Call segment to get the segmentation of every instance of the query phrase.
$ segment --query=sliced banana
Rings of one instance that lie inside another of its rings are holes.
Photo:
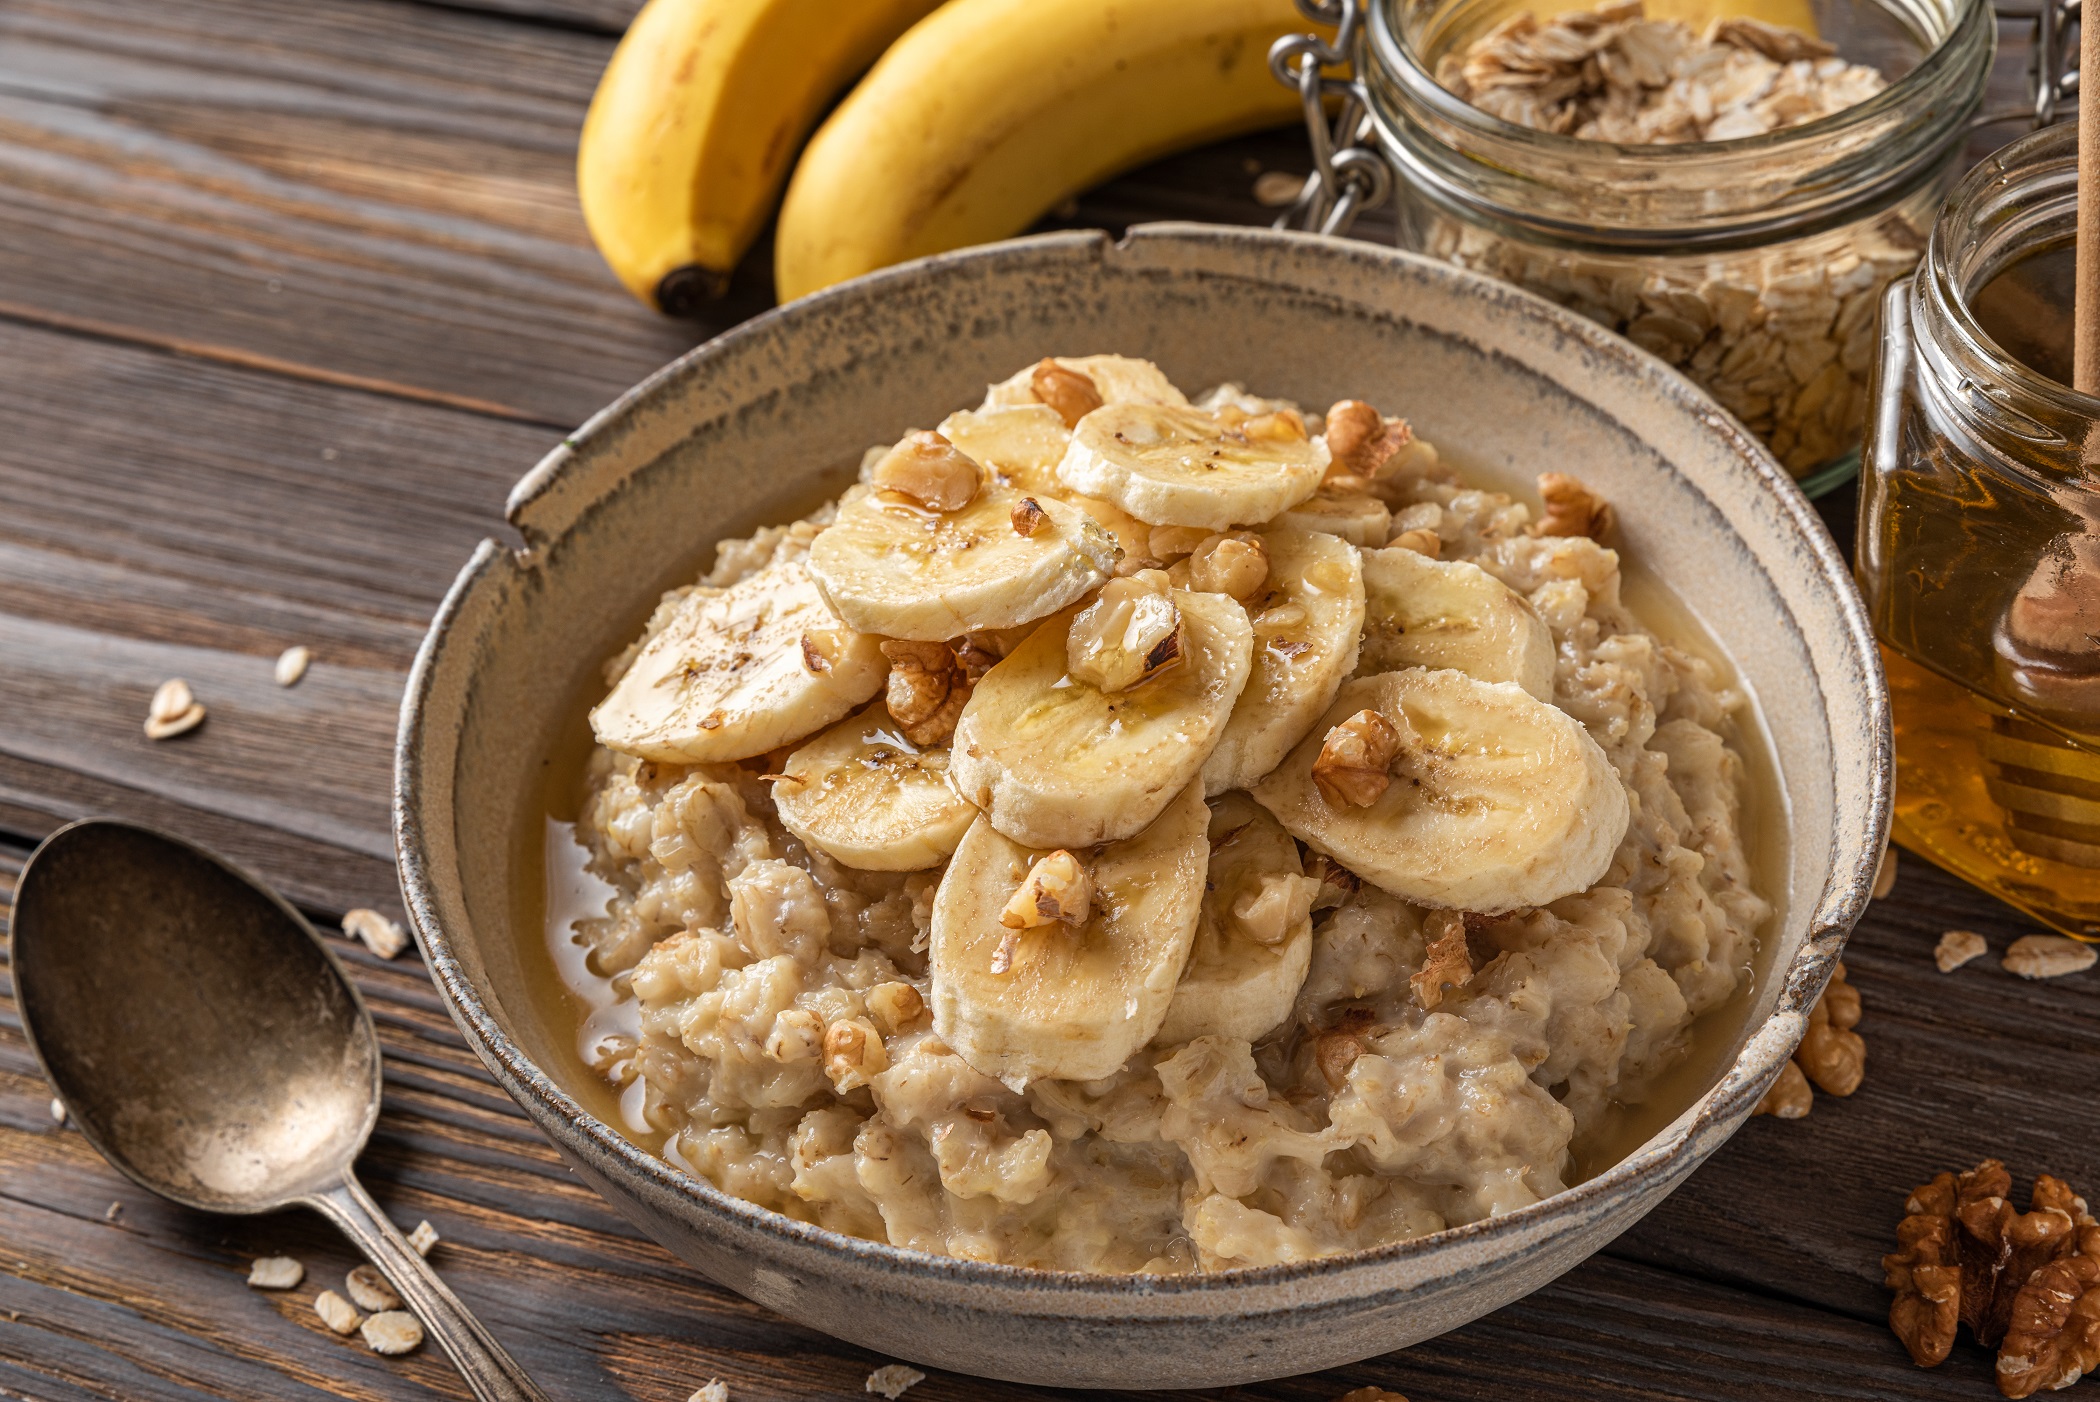
[[[1551,632],[1525,599],[1476,565],[1465,561],[1439,561],[1400,546],[1362,552],[1365,599],[1364,636],[1355,671],[1364,676],[1414,667],[1450,668],[1487,682],[1515,682],[1539,701],[1552,702],[1556,654]]]
[[[1251,674],[1218,743],[1202,767],[1205,792],[1214,795],[1250,785],[1266,775],[1304,735],[1357,665],[1358,640],[1365,620],[1365,590],[1356,550],[1333,534],[1274,528],[1261,533],[1271,565],[1264,592],[1246,602],[1254,633]]]
[[[1052,922],[1017,932],[1002,923],[1001,914],[1044,851],[1012,842],[983,817],[969,827],[936,891],[930,935],[934,1031],[976,1069],[1016,1088],[1038,1078],[1089,1080],[1110,1076],[1158,1031],[1186,961],[1201,905],[1208,855],[1206,806],[1194,785],[1173,796],[1149,826],[1086,857],[1092,888],[1091,914],[1083,926]],[[992,972],[1003,944],[1006,948],[1005,973]]]
[[[1312,946],[1311,905],[1321,883],[1304,875],[1297,845],[1272,816],[1244,794],[1234,793],[1212,803],[1208,834],[1210,853],[1201,912],[1189,958],[1154,1042],[1165,1047],[1210,1034],[1255,1042],[1288,1018],[1309,966]]]
[[[1108,500],[1141,520],[1156,525],[1181,525],[1216,530],[1266,522],[1315,494],[1325,472],[1329,455],[1321,440],[1291,436],[1256,437],[1200,411],[1138,403],[1108,404],[1079,421],[1057,473],[1073,491]]]
[[[952,743],[950,777],[959,792],[987,813],[992,827],[1015,841],[1042,848],[1075,848],[1129,837],[1151,822],[1180,791],[1198,779],[1250,675],[1253,632],[1243,608],[1228,596],[1175,589],[1169,594],[1183,621],[1180,661],[1127,690],[1105,693],[1068,675],[1067,642],[1073,615],[1054,616],[980,680],[959,719]]]
[[[1013,627],[1057,611],[1109,577],[1118,554],[1111,537],[1079,509],[1050,498],[1036,503],[1048,520],[1026,536],[1016,526],[1013,513],[1025,494],[989,483],[958,511],[931,512],[899,495],[857,487],[847,492],[835,522],[816,537],[809,554],[809,570],[828,603],[855,629],[903,640],[943,641],[971,631]]]
[[[760,755],[801,738],[838,719],[881,689],[887,668],[876,638],[849,628],[823,600],[805,560],[773,564],[726,589],[697,589],[683,597],[590,717],[597,741],[612,750],[669,763],[727,762]]]
[[[1114,355],[1078,357],[1052,357],[1058,365],[1087,376],[1105,404],[1133,402],[1186,407],[1188,399],[1152,361]],[[1000,383],[988,387],[981,409],[1008,408],[1039,403],[1031,383],[1035,367],[1030,364]]]
[[[1323,490],[1277,517],[1274,525],[1330,533],[1356,546],[1365,548],[1383,546],[1391,529],[1391,512],[1383,501],[1363,493],[1333,493]]]
[[[1106,529],[1124,556],[1126,570],[1146,556],[1150,527],[1107,501],[1076,494],[1057,477],[1057,467],[1070,440],[1070,431],[1053,409],[1031,402],[1018,407],[956,412],[942,423],[939,430],[955,446],[996,473],[1003,484],[1039,501],[1052,497],[1069,502]]]
[[[1493,913],[1533,907],[1587,889],[1603,876],[1628,826],[1629,804],[1624,786],[1603,752],[1580,723],[1511,683],[1487,683],[1448,669],[1416,669],[1351,680],[1284,763],[1251,791],[1293,835],[1383,889],[1420,905]],[[1400,738],[1389,787],[1369,805],[1331,804],[1315,783],[1313,770],[1329,728],[1366,708],[1383,717]]]
[[[977,812],[946,783],[948,752],[942,748],[921,748],[908,741],[882,705],[872,705],[798,747],[786,761],[772,791],[780,821],[800,840],[852,868],[874,871],[911,871],[935,867],[952,854]]]

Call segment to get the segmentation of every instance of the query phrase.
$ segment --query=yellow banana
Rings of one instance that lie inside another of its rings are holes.
[[[1123,170],[1189,146],[1293,120],[1298,99],[1267,72],[1266,51],[1275,37],[1307,27],[1290,0],[951,0],[895,43],[811,140],[789,185],[776,238],[776,284],[782,301],[901,260],[1014,235],[1061,201]]]
[[[939,0],[649,0],[634,20],[602,76],[582,128],[578,159],[578,190],[590,234],[613,271],[637,298],[670,314],[686,314],[719,290],[763,225],[800,144],[832,98]]]

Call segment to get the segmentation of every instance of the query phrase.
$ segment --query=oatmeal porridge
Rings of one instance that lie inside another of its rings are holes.
[[[581,1038],[592,1070],[621,1095],[630,1127],[672,1162],[740,1197],[840,1232],[968,1259],[1081,1271],[1178,1272],[1294,1261],[1386,1243],[1516,1209],[1562,1189],[1615,1118],[1674,1093],[1705,1019],[1743,994],[1769,903],[1747,852],[1740,695],[1710,661],[1653,633],[1625,600],[1610,507],[1569,476],[1542,479],[1546,511],[1468,484],[1405,421],[1353,400],[1316,415],[1227,386],[1192,401],[1148,362],[1100,356],[1042,362],[992,387],[982,405],[868,454],[858,485],[806,519],[722,544],[707,576],[664,597],[638,640],[608,663],[574,827],[555,825],[548,914],[556,958],[600,990]]]

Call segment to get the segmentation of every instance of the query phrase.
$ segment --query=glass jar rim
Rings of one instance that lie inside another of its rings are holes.
[[[2073,119],[2028,134],[2000,148],[1970,171],[1950,194],[1934,223],[1918,274],[1918,291],[1929,291],[1934,311],[1946,321],[1960,341],[1962,354],[1982,366],[2005,388],[2069,417],[2100,421],[2100,396],[2086,394],[2035,370],[2005,350],[1984,328],[1971,308],[1973,290],[1959,265],[1959,251],[1965,240],[1965,227],[1999,186],[2025,178],[2032,182],[2045,178],[2051,169],[2072,171],[2074,193],[2077,156],[2077,121]]]
[[[1368,6],[1368,50],[1374,66],[1403,84],[1411,96],[1452,124],[1503,140],[1524,140],[1575,160],[1586,156],[1639,163],[1676,163],[1689,157],[1709,159],[1815,145],[1846,129],[1869,123],[1903,104],[1957,61],[1953,41],[1972,19],[1991,8],[1990,0],[1958,0],[1959,8],[1946,32],[1911,70],[1868,99],[1813,121],[1756,135],[1726,140],[1657,144],[1629,144],[1581,138],[1525,126],[1487,112],[1444,87],[1402,39],[1392,17],[1399,0],[1373,0]]]
[[[1635,146],[1540,131],[1491,115],[1443,87],[1400,34],[1402,0],[1372,0],[1361,86],[1379,143],[1411,193],[1468,221],[1487,224],[1531,241],[1602,253],[1710,253],[1755,248],[1851,224],[1892,206],[1926,185],[1947,178],[1984,93],[1997,40],[1991,7],[1983,0],[1934,0],[1939,39],[1914,67],[1868,100],[1802,126],[1726,141]]]

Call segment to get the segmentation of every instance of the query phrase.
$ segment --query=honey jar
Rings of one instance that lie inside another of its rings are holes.
[[[2077,149],[2075,124],[2061,124],[2013,142],[1967,175],[1938,216],[1916,274],[1887,291],[1864,451],[1857,568],[1889,670],[1898,760],[1895,840],[2067,934],[2100,939],[2100,400],[2068,388]]]

